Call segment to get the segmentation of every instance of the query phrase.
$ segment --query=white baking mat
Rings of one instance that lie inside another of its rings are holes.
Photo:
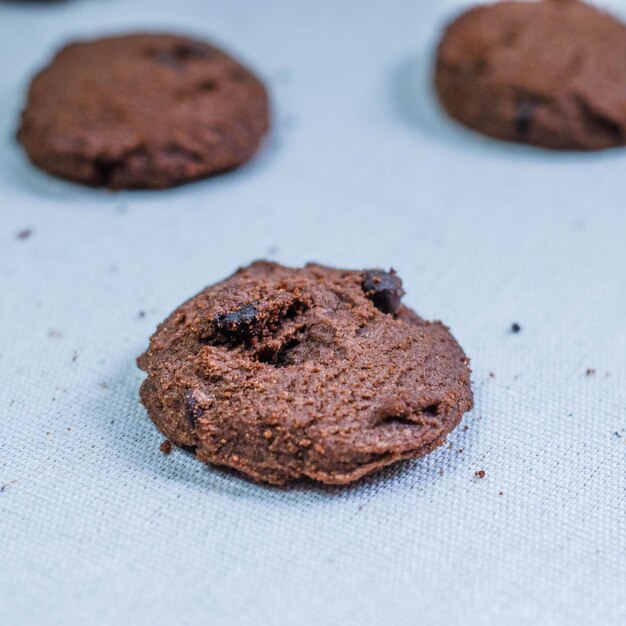
[[[431,96],[428,75],[433,45],[442,23],[467,3],[451,0],[296,0],[71,0],[64,2],[0,2],[0,622],[3,626],[128,625],[523,625],[625,624],[626,612],[626,151],[563,155],[496,143],[458,128],[440,114]],[[472,360],[476,407],[444,448],[347,489],[263,487],[204,466],[180,450],[166,457],[158,450],[162,439],[137,401],[141,374],[133,364],[158,322],[183,300],[242,265],[261,256],[296,266],[310,260],[347,267],[394,266],[405,280],[406,302],[424,316],[445,320]],[[274,130],[261,156],[239,172],[169,191],[110,194],[50,179],[29,166],[13,138],[27,78],[68,38],[140,28],[180,30],[215,40],[251,64],[267,80],[274,101]],[[626,3],[616,0],[609,5],[626,13]],[[522,325],[519,335],[508,332],[513,321]]]

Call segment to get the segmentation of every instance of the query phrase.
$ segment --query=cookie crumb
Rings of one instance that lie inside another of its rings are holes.
[[[489,372],[489,377],[493,379],[494,377],[495,379],[495,373],[491,372]]]
[[[484,478],[486,474],[485,470],[481,469],[481,470],[476,471],[474,475],[478,478],[481,479],[483,479]]]
[[[55,329],[51,329],[48,333],[48,336],[52,338],[58,338],[62,337],[62,335],[61,331]]]
[[[501,496],[505,495],[504,494],[504,493],[503,491],[499,491],[498,495]]]
[[[73,351],[72,362],[76,362],[77,361],[78,355],[77,351]]]
[[[587,368],[585,373],[587,377],[591,377],[591,376],[595,375],[596,371],[594,368]]]
[[[515,322],[513,323],[512,323],[510,328],[510,332],[516,334],[520,332],[521,331],[521,327],[519,323]]]
[[[18,232],[16,238],[19,240],[25,240],[29,238],[33,233],[33,231],[31,228],[27,228],[22,230]]]
[[[163,454],[167,456],[168,455],[172,452],[172,445],[170,441],[166,439],[160,445],[160,449]]]
[[[141,318],[145,318],[146,312],[142,310],[140,310],[138,314],[138,317]]]

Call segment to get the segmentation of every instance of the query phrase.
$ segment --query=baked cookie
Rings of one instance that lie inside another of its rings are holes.
[[[596,150],[626,145],[626,26],[606,13],[576,0],[542,0],[534,2],[506,1],[470,9],[447,28],[438,49],[435,83],[441,103],[451,116],[470,128],[496,138],[562,150]]]
[[[269,125],[268,98],[264,87],[252,73],[228,55],[207,43],[165,34],[133,34],[70,44],[61,50],[49,65],[34,78],[30,86],[18,136],[32,162],[50,174],[85,184],[113,188],[165,188],[238,167],[255,153]]]
[[[199,460],[237,469],[255,480],[278,484],[304,477],[330,484],[347,484],[370,472],[400,460],[419,457],[439,446],[473,404],[468,359],[448,330],[442,323],[424,321],[401,303],[402,283],[394,272],[339,270],[312,264],[298,270],[267,262],[257,262],[195,296],[176,310],[154,333],[148,351],[138,359],[139,366],[148,373],[139,393],[149,415],[166,437],[176,445],[194,447]]]

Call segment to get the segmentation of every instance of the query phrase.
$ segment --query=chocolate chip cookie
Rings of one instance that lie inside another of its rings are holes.
[[[139,394],[157,428],[175,445],[193,447],[199,460],[237,469],[255,480],[278,484],[303,477],[329,484],[346,484],[398,460],[420,457],[440,445],[473,404],[468,359],[447,328],[442,323],[424,321],[402,303],[402,280],[391,270],[348,271],[310,264],[298,270],[267,262],[257,262],[193,297],[161,324],[138,363],[148,374]]]
[[[84,184],[112,188],[164,188],[236,168],[249,159],[256,151],[269,125],[268,98],[264,86],[250,71],[225,53],[204,42],[167,34],[132,34],[76,43],[66,46],[32,81],[17,137],[33,163],[50,174]]]
[[[560,150],[596,150],[626,145],[626,26],[608,14],[577,0],[541,0],[534,2],[505,1],[472,9],[462,15],[447,28],[438,49],[435,82],[440,101],[450,115],[468,127],[493,137]]]

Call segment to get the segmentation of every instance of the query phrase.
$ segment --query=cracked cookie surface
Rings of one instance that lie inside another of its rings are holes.
[[[484,134],[505,140],[561,150],[596,150],[626,145],[626,25],[606,13],[577,0],[540,0],[533,2],[505,1],[470,9],[447,27],[438,49],[435,76],[435,84],[441,103],[451,116],[465,125]]]
[[[134,34],[74,43],[66,46],[31,82],[18,136],[32,162],[52,175],[89,185],[113,188],[165,188],[239,167],[256,152],[269,125],[269,106],[265,88],[253,74],[234,59],[207,43],[173,35],[157,34]]]
[[[330,484],[345,484],[398,460],[420,457],[440,445],[473,404],[468,359],[443,323],[424,321],[401,303],[402,284],[395,272],[339,270],[312,264],[298,270],[267,262],[257,262],[195,296],[172,313],[151,338],[149,349],[137,361],[148,375],[141,388],[141,399],[158,428],[176,445],[193,447],[200,460],[234,468],[256,480],[277,484],[304,477]]]

